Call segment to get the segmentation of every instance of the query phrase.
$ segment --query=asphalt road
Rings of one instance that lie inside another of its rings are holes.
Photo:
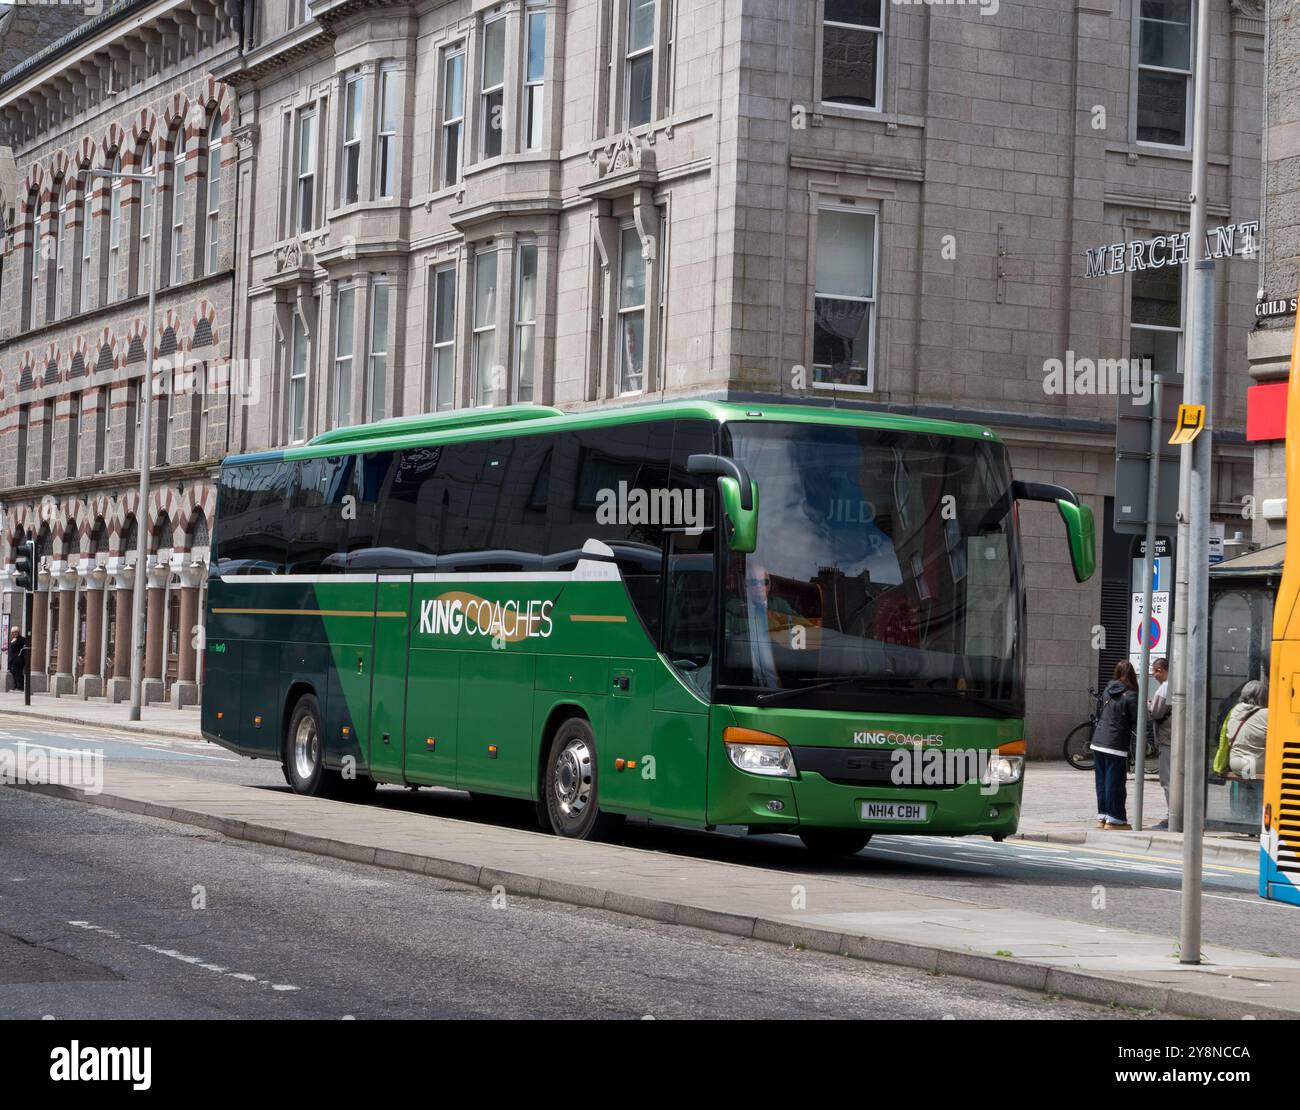
[[[1166,936],[1173,952],[1179,931],[1180,869],[1178,862],[1115,849],[1009,841],[998,844],[983,838],[944,839],[913,836],[877,836],[862,853],[850,860],[819,863],[791,836],[748,836],[736,831],[705,833],[630,822],[619,836],[629,846],[771,869],[822,873],[997,906],[1012,905],[1054,916]],[[98,746],[108,763],[122,761],[144,770],[155,770],[279,790],[286,789],[278,764],[243,759],[207,743],[111,733],[95,729],[70,730],[54,723],[34,729],[31,722],[0,714],[0,746],[26,741],[64,747]],[[1300,934],[1294,908],[1258,899],[1254,867],[1207,864],[1204,869],[1203,936],[1206,942],[1300,958]],[[487,820],[535,828],[529,806],[518,806],[504,814],[488,813],[457,790],[412,790],[381,787],[373,803],[460,819]]]
[[[0,787],[0,1018],[111,1018],[645,1017],[1100,1018],[1133,1016],[1037,993],[868,963],[526,898],[499,899],[478,888],[235,841],[189,827]]]

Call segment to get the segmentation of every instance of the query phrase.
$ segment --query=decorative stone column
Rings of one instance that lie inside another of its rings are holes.
[[[147,603],[145,628],[146,644],[144,675],[141,692],[141,704],[145,705],[163,701],[165,697],[165,683],[163,677],[163,663],[165,656],[164,630],[165,618],[166,584],[170,569],[166,563],[156,563],[147,570]]]
[[[58,627],[59,634],[55,673],[51,692],[58,697],[74,694],[76,685],[73,672],[75,664],[77,643],[77,588],[79,576],[75,569],[64,564],[57,564],[57,572],[51,576],[56,578],[60,598]]]
[[[170,701],[173,709],[199,704],[199,688],[196,680],[197,666],[196,629],[200,622],[199,595],[203,567],[197,562],[180,569],[180,595],[178,641],[178,673],[170,694]]]
[[[30,650],[31,654],[30,669],[31,689],[33,693],[45,693],[48,687],[47,665],[48,661],[48,593],[50,585],[49,572],[41,571],[37,574],[36,589],[33,600],[33,613]]]
[[[108,701],[115,704],[129,701],[131,692],[131,672],[134,566],[127,566],[124,560],[112,559],[109,563],[108,573],[113,583],[113,603],[115,607],[115,637],[113,657],[113,672],[108,684]]]
[[[103,631],[103,621],[104,587],[107,575],[103,567],[93,566],[83,574],[83,587],[86,609],[86,647],[84,655],[83,672],[77,682],[77,693],[82,700],[103,695],[103,682],[100,674]]]

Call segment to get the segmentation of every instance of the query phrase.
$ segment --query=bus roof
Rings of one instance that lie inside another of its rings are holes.
[[[397,449],[569,429],[614,426],[675,418],[704,419],[721,423],[742,421],[789,422],[868,428],[997,441],[995,433],[980,425],[915,417],[877,410],[848,409],[819,405],[722,402],[707,400],[679,400],[566,412],[550,406],[526,404],[403,417],[328,431],[297,447],[228,457],[227,464],[284,459],[290,460]]]

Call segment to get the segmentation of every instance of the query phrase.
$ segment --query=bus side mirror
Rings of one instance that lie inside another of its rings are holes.
[[[1079,501],[1078,496],[1066,487],[1053,484],[1013,481],[1012,494],[1015,499],[1055,503],[1066,527],[1068,544],[1074,576],[1077,582],[1087,581],[1095,571],[1096,564],[1095,545],[1095,522],[1091,507]]]
[[[1056,505],[1065,524],[1073,571],[1077,582],[1087,581],[1094,573],[1096,564],[1095,545],[1095,524],[1093,512],[1089,505],[1070,502],[1059,498]]]
[[[722,509],[730,526],[728,544],[731,550],[745,554],[755,552],[757,541],[758,507],[758,489],[743,464],[734,459],[710,454],[696,454],[688,457],[686,470],[691,474],[716,475]]]

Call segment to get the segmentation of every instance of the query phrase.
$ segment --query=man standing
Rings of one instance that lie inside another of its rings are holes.
[[[1158,753],[1158,770],[1159,780],[1165,795],[1168,814],[1172,718],[1168,690],[1168,668],[1166,659],[1158,658],[1152,662],[1151,673],[1157,683],[1148,705],[1148,715],[1153,725]],[[1168,829],[1168,815],[1165,819],[1152,828],[1156,829]]]

